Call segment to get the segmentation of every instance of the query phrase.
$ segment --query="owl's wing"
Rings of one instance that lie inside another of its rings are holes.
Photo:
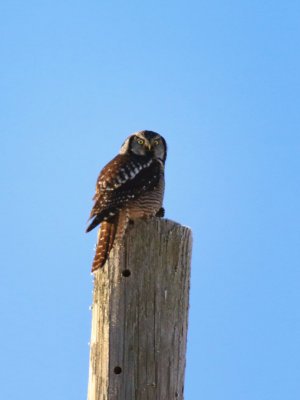
[[[153,159],[134,155],[120,154],[104,167],[99,176],[96,187],[96,193],[94,197],[95,203],[91,212],[90,219],[95,217],[93,221],[88,228],[87,232],[92,229],[104,220],[109,220],[109,218],[113,218],[117,211],[126,205],[129,200],[139,197],[145,191],[153,190],[159,182],[161,171],[159,162]]]

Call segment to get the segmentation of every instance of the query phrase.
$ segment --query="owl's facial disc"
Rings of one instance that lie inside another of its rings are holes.
[[[158,134],[152,131],[139,131],[129,136],[123,144],[120,151],[120,154],[125,154],[128,152],[141,156],[149,156],[152,158],[160,160],[164,163],[166,159],[166,154],[167,150],[165,140]]]
[[[152,147],[150,141],[148,139],[139,137],[140,136],[136,136],[135,138],[137,143],[141,146],[145,147],[146,152],[149,151],[151,151]]]

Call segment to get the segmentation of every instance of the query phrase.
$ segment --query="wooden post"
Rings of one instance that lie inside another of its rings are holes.
[[[192,244],[192,234],[190,229],[167,219],[154,218],[147,221],[139,220],[129,227],[123,245],[114,247],[106,264],[95,273],[89,375],[88,400],[183,400],[183,395],[189,300],[190,267]]]

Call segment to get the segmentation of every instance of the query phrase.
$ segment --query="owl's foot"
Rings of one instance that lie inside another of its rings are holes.
[[[157,212],[155,216],[158,217],[162,218],[162,216],[163,218],[165,214],[165,210],[162,206],[162,208],[160,208],[158,212]]]

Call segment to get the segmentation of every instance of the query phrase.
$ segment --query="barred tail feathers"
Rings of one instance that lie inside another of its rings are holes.
[[[129,213],[127,208],[120,211],[118,215],[113,220],[107,221],[102,221],[98,234],[98,239],[96,248],[96,252],[94,258],[92,268],[92,273],[99,268],[103,267],[106,261],[113,246],[115,241],[121,242],[122,241],[128,225],[129,221]]]
[[[99,268],[103,267],[109,255],[111,249],[113,245],[115,237],[116,225],[115,221],[110,222],[106,221],[103,221],[99,230],[95,256],[94,257],[91,273],[95,271]]]

